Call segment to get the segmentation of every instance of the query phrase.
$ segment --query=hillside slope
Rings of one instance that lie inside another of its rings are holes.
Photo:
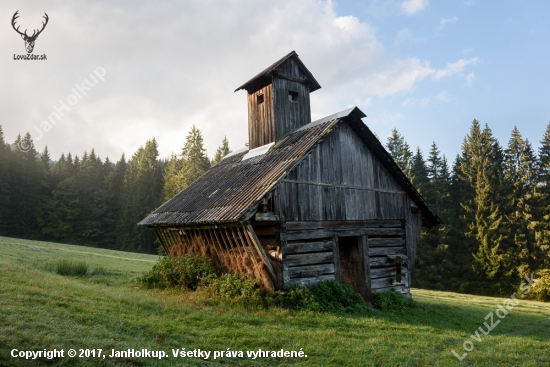
[[[56,365],[147,366],[202,365],[206,362],[201,358],[173,357],[172,352],[200,350],[205,351],[243,351],[243,358],[209,356],[209,365],[277,365],[282,362],[315,366],[339,365],[354,366],[490,366],[550,366],[550,305],[522,300],[501,320],[494,313],[494,323],[500,321],[488,335],[476,330],[484,325],[486,315],[497,310],[503,299],[413,289],[413,296],[419,307],[408,311],[385,313],[374,311],[368,316],[352,316],[289,311],[276,308],[265,310],[248,310],[232,306],[209,305],[197,299],[193,292],[142,290],[134,280],[138,275],[151,268],[158,257],[149,255],[0,237],[0,366]],[[61,259],[87,262],[90,275],[80,277],[58,275],[53,269]],[[64,350],[64,358],[27,360],[23,357],[11,357],[13,348],[19,351]],[[113,349],[163,351],[170,356],[160,360],[153,357],[130,357],[108,358]],[[272,351],[303,351],[307,358],[266,357],[248,358],[246,352],[260,349]],[[89,357],[67,357],[69,348],[89,350]],[[473,348],[461,362],[453,355],[452,349],[461,357],[465,352],[463,347]],[[106,358],[97,357],[98,348]]]

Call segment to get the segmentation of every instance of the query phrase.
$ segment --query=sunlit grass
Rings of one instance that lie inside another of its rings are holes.
[[[163,350],[171,355],[172,349],[233,350],[304,350],[308,357],[302,359],[268,358],[252,360],[227,358],[209,361],[208,365],[278,365],[282,363],[319,366],[550,366],[550,305],[523,300],[480,342],[473,341],[474,349],[460,363],[450,350],[463,354],[462,344],[484,323],[486,314],[494,311],[503,299],[415,289],[413,295],[419,307],[402,312],[373,311],[369,316],[324,314],[308,312],[293,312],[277,308],[255,310],[206,302],[193,292],[171,290],[161,291],[141,288],[135,279],[154,265],[157,256],[0,237],[0,365],[17,366],[40,365],[129,365],[134,366],[205,365],[201,359],[181,359],[125,358],[119,359],[67,358],[31,362],[9,357],[13,348],[21,350],[100,348],[105,351],[135,349]],[[63,260],[88,265],[86,276],[59,275],[48,267]]]

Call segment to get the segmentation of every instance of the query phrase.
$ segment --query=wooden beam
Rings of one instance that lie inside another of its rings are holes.
[[[385,190],[380,189],[370,188],[355,186],[348,185],[330,184],[318,182],[310,182],[291,180],[286,179],[282,179],[278,182],[292,183],[294,184],[311,185],[325,187],[339,188],[357,190],[362,190],[383,193],[394,194],[407,195],[407,193],[403,191]]]
[[[392,255],[395,254],[405,254],[407,250],[403,247],[384,247],[372,248],[373,247],[369,248],[369,255],[372,256]]]
[[[361,236],[360,241],[360,248],[362,249],[363,271],[365,279],[370,289],[371,285],[371,267],[369,251],[369,244],[367,236]]]
[[[289,268],[289,274],[290,278],[302,278],[313,277],[330,274],[334,274],[334,264],[330,263],[331,264],[325,264],[309,265]]]
[[[256,248],[260,254],[263,261],[267,268],[269,274],[271,278],[274,285],[278,284],[277,278],[274,270],[258,239],[255,234],[252,227],[248,221],[245,228],[248,235],[252,242],[256,247]]]
[[[286,254],[292,254],[308,252],[319,252],[331,250],[333,246],[332,241],[328,240],[327,241],[305,242],[301,242],[291,243],[286,245]]]
[[[348,229],[365,228],[370,232],[369,235],[391,235],[394,233],[383,233],[377,232],[385,229],[394,228],[400,232],[396,235],[403,234],[402,223],[402,219],[394,219],[392,220],[369,220],[347,221],[292,221],[284,223],[287,231],[313,230],[316,229]]]
[[[369,238],[369,243],[370,247],[394,246],[404,246],[406,241],[402,238]]]
[[[340,282],[342,281],[341,276],[340,262],[339,253],[339,245],[338,238],[335,234],[332,239],[333,239],[333,257],[335,273],[335,279]]]
[[[328,252],[308,253],[304,254],[300,254],[286,255],[285,264],[290,267],[296,266],[307,265],[311,265],[327,263],[332,263],[334,259],[333,252],[327,251]]]

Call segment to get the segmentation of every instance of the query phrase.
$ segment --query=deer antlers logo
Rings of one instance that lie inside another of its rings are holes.
[[[27,33],[26,29],[24,33],[19,31],[19,25],[16,29],[16,20],[19,16],[17,10],[12,18],[11,24],[15,31],[20,34],[22,38],[25,42],[25,47],[28,54],[32,53],[36,39],[41,32],[43,31],[47,24],[49,19],[47,14],[45,12],[45,16],[42,17],[45,18],[45,22],[42,22],[42,30],[34,30],[32,35],[30,37]]]

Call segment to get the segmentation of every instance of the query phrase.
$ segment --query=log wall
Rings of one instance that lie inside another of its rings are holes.
[[[372,291],[383,291],[394,289],[405,294],[410,294],[410,270],[409,261],[403,261],[401,273],[401,283],[396,284],[396,263],[387,256],[400,254],[407,255],[406,225],[404,220],[367,220],[365,221],[324,221],[286,222],[280,234],[282,247],[283,271],[283,279],[285,283],[315,284],[321,280],[328,279],[334,279],[339,280],[340,268],[338,249],[338,238],[345,237],[357,237],[361,242],[360,250],[362,258],[364,275]]]

